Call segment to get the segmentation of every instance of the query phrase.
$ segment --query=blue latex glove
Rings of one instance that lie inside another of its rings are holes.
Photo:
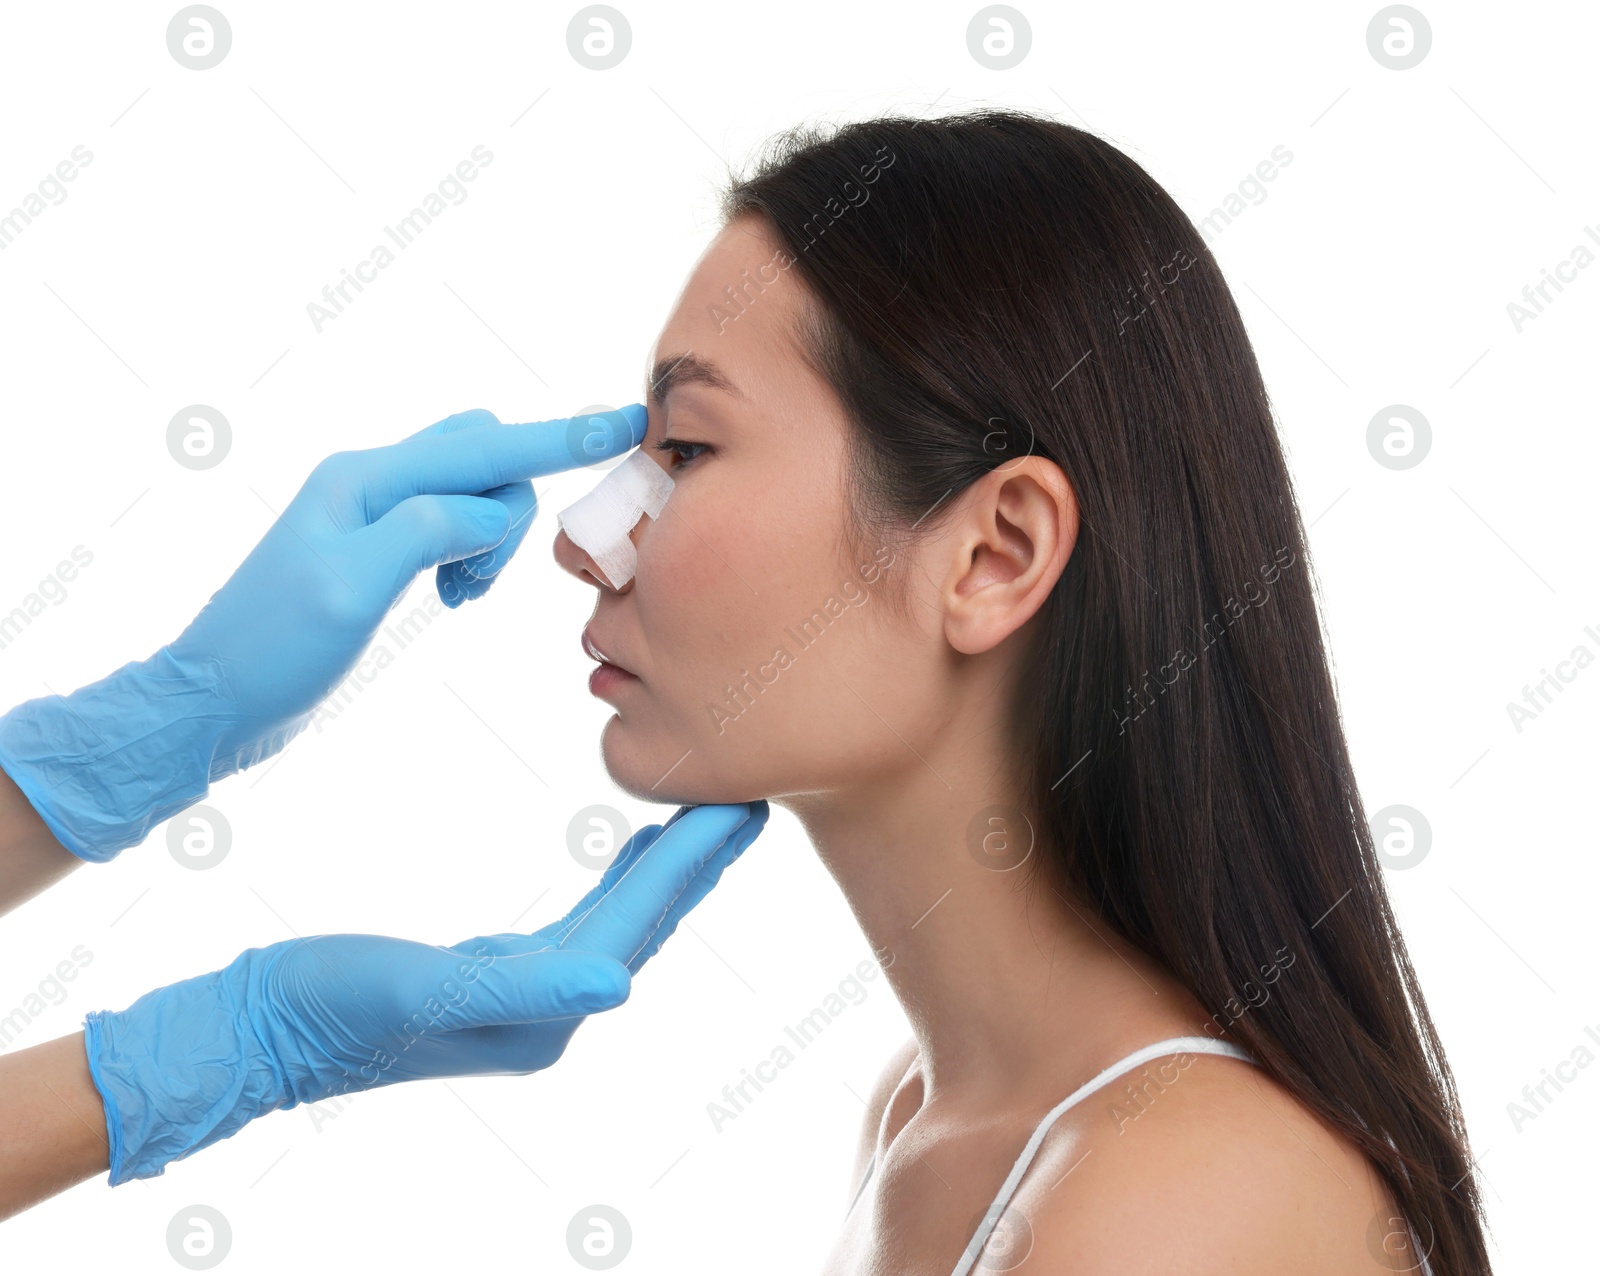
[[[624,1002],[635,974],[763,828],[770,811],[766,802],[681,808],[664,826],[649,825],[631,838],[595,887],[559,921],[533,933],[484,936],[447,948],[380,936],[331,934],[248,950],[224,969],[148,993],[121,1012],[91,1012],[84,1036],[90,1071],[105,1105],[112,1185],[161,1174],[167,1164],[233,1134],[250,1121],[269,1112],[406,1080],[489,1074],[525,1074],[554,1064],[584,1017]]]
[[[175,641],[71,695],[32,699],[0,717],[0,763],[64,847],[85,860],[102,861],[145,839],[152,827],[206,796],[210,783],[274,755],[309,723],[316,708],[354,668],[392,606],[420,572],[437,564],[440,598],[451,607],[485,592],[525,535],[537,507],[530,479],[623,453],[643,440],[646,410],[636,403],[602,416],[504,426],[482,409],[457,414],[391,446],[336,454],[323,461],[236,572]]]

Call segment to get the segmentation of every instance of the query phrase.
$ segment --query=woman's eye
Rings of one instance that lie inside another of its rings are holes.
[[[709,449],[709,445],[672,439],[664,437],[653,445],[656,450],[672,454],[678,458],[678,465],[674,468],[680,468],[696,459]]]

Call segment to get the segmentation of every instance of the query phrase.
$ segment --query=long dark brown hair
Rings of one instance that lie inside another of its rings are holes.
[[[1218,1015],[1208,1029],[1238,1039],[1284,1086],[1373,1159],[1436,1273],[1489,1273],[1482,1206],[1453,1079],[1387,897],[1348,753],[1318,619],[1302,521],[1263,382],[1243,321],[1215,260],[1189,218],[1141,166],[1093,134],[1029,113],[985,108],[941,119],[880,118],[828,129],[806,125],[772,139],[750,175],[731,181],[721,212],[764,216],[789,254],[759,276],[793,268],[808,289],[804,347],[851,417],[852,503],[861,529],[904,541],[937,524],[942,503],[990,470],[1029,452],[1057,462],[1075,490],[1082,530],[1041,616],[1039,642],[1017,715],[1039,845],[1034,868],[1164,965]],[[755,284],[728,294],[732,315]]]

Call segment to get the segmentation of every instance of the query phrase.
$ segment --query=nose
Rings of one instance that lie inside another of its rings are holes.
[[[637,577],[633,577],[619,590],[614,587],[599,569],[589,554],[574,543],[562,528],[556,535],[553,547],[554,558],[561,568],[581,581],[598,589],[618,594],[630,592]]]

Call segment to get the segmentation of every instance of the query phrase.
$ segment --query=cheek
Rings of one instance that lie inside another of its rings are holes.
[[[703,681],[708,668],[725,681],[730,652],[740,649],[739,637],[753,621],[753,605],[761,602],[766,582],[751,567],[753,532],[741,508],[729,501],[699,498],[695,490],[678,490],[670,497],[659,519],[648,524],[648,534],[640,538],[638,572],[634,584],[634,604],[658,688],[680,693]]]
[[[791,575],[802,568],[798,556],[815,542],[811,533],[797,533],[774,507],[770,494],[734,493],[724,484],[684,482],[640,541],[634,600],[658,707],[683,723],[711,721],[707,706],[722,702],[724,690],[745,669],[770,660],[797,608],[790,595],[803,594]],[[791,546],[789,556],[773,555],[774,541]]]
[[[719,573],[726,574],[716,555],[726,553],[724,546],[730,535],[726,516],[715,511],[694,510],[690,501],[675,509],[674,505],[681,493],[673,493],[657,520],[645,520],[646,536],[635,538],[638,552],[637,590],[648,590],[652,606],[675,593],[700,598],[716,586]]]
[[[684,757],[673,778],[681,784],[756,790],[803,776],[821,781],[840,766],[840,752],[870,756],[896,743],[877,717],[846,689],[841,678],[862,689],[882,686],[905,668],[885,636],[875,632],[881,601],[850,605],[842,585],[857,569],[841,552],[839,498],[819,465],[778,488],[740,489],[709,466],[704,475],[686,476],[661,513],[638,538],[639,568],[632,595],[649,692],[612,730],[613,759],[650,782]],[[844,602],[844,611],[813,638],[806,623],[831,595]],[[744,681],[731,702],[726,692]],[[742,712],[740,696],[753,704]]]

